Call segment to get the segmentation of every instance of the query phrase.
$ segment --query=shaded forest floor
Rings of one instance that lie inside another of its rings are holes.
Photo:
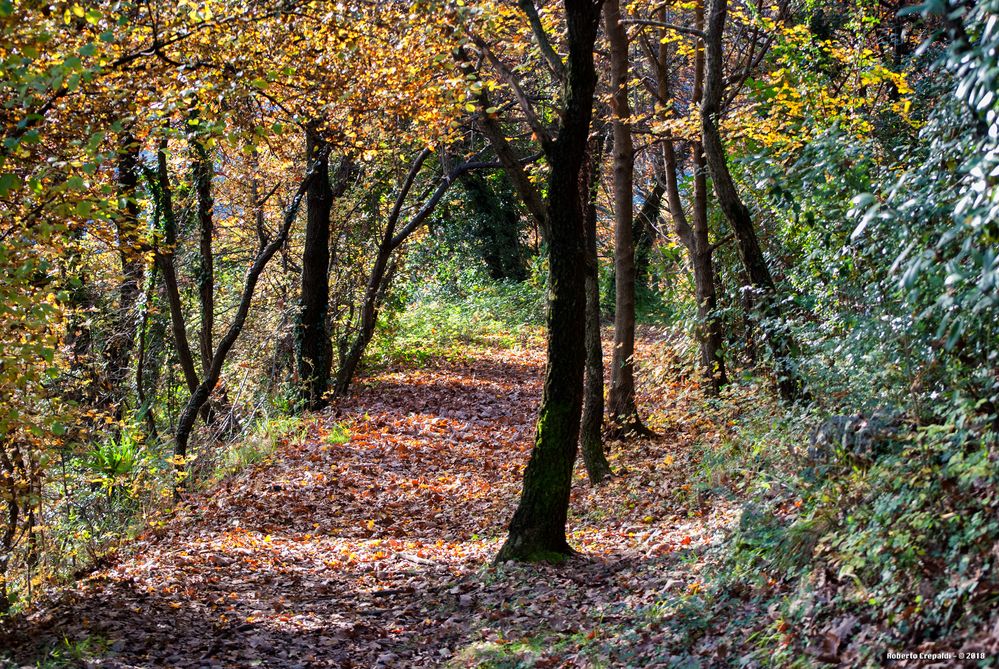
[[[106,567],[42,606],[23,621],[15,636],[18,662],[33,662],[49,648],[73,648],[80,665],[110,667],[642,666],[668,666],[674,652],[687,652],[657,619],[657,603],[668,595],[698,590],[706,564],[705,551],[722,540],[739,515],[735,500],[700,499],[690,485],[700,457],[693,444],[720,439],[725,417],[704,415],[703,400],[688,382],[669,381],[670,359],[647,332],[639,348],[648,365],[640,398],[661,438],[612,445],[610,461],[620,475],[605,486],[590,488],[579,465],[571,505],[571,543],[583,554],[560,566],[491,565],[516,502],[530,448],[543,371],[544,351],[540,342],[514,350],[470,349],[465,355],[418,369],[391,369],[364,378],[352,395],[328,411],[308,418],[306,437],[283,444],[266,460],[226,479],[217,489],[193,496],[183,510],[161,527],[146,531]],[[349,430],[349,442],[337,443],[338,425]]]

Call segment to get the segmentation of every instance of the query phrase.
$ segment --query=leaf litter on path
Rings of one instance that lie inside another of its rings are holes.
[[[623,474],[594,489],[578,466],[572,497],[569,540],[582,554],[563,565],[490,565],[517,501],[523,468],[529,456],[544,367],[543,349],[535,347],[517,350],[481,350],[466,359],[434,368],[390,370],[363,380],[352,394],[310,420],[304,440],[283,445],[275,456],[228,479],[216,489],[193,496],[172,521],[141,536],[111,565],[36,608],[17,629],[15,656],[23,659],[60,640],[102,639],[104,652],[87,663],[99,667],[301,667],[476,666],[496,657],[520,657],[525,666],[653,666],[669,659],[669,640],[648,617],[660,599],[699,588],[700,554],[721,540],[737,516],[735,505],[693,509],[683,490],[695,465],[688,445],[713,427],[706,419],[685,419],[689,387],[646,389],[641,398],[662,438],[611,445],[611,462]],[[350,432],[346,444],[326,437],[339,424]],[[651,356],[653,343],[641,345]]]

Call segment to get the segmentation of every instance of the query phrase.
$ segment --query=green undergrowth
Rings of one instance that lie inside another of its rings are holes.
[[[697,517],[714,505],[737,503],[742,511],[722,542],[701,552],[679,551],[671,568],[689,587],[670,591],[646,608],[628,611],[622,622],[603,627],[600,638],[568,644],[575,650],[588,649],[625,666],[658,662],[671,667],[732,666],[792,667],[883,666],[886,652],[922,649],[926,652],[974,650],[993,636],[999,606],[999,441],[990,418],[974,409],[954,410],[930,420],[915,408],[902,413],[898,428],[865,453],[838,446],[823,457],[809,451],[813,430],[845,407],[786,407],[764,397],[755,383],[730,387],[721,400],[705,400],[703,410],[727,427],[719,439],[702,438],[689,445],[689,485],[676,492],[675,502]],[[525,650],[518,664],[488,664],[484,666],[545,666]],[[997,666],[997,658],[989,656],[967,666]]]
[[[881,666],[887,651],[925,647],[953,651],[991,629],[999,606],[999,581],[994,568],[999,537],[999,473],[996,435],[985,421],[957,412],[927,425],[910,421],[873,453],[861,457],[840,448],[825,461],[812,460],[807,450],[811,429],[822,417],[813,409],[778,408],[766,403],[743,409],[728,437],[715,446],[700,443],[699,466],[691,486],[702,496],[741,500],[742,517],[725,543],[704,558],[711,564],[703,590],[663,599],[649,613],[656,626],[664,626],[691,662],[709,656],[728,666],[817,666],[833,661],[858,666]]]
[[[543,299],[538,285],[532,281],[514,282],[477,281],[470,279],[461,289],[437,290],[410,288],[411,294],[381,319],[366,359],[368,363],[376,367],[403,365],[410,367],[426,367],[441,361],[466,360],[474,349],[505,350],[525,346],[542,336]]]
[[[266,459],[283,443],[291,443],[303,441],[308,434],[309,422],[301,417],[280,415],[259,420],[245,438],[234,444],[224,446],[217,463],[212,469],[212,474],[208,479],[210,485],[222,478],[239,472]],[[334,431],[338,434],[344,430],[336,425]]]
[[[473,643],[459,650],[445,666],[451,669],[470,667],[489,669],[531,669],[552,666],[556,666],[552,659],[566,653],[573,653],[579,658],[585,657],[587,662],[586,666],[598,669],[609,666],[602,657],[598,642],[594,642],[588,635],[579,632],[568,635],[550,630],[543,630],[531,636],[517,639],[498,637]]]
[[[67,669],[84,666],[89,666],[89,663],[98,660],[105,655],[111,644],[106,638],[95,635],[91,635],[72,641],[66,638],[42,650],[34,664],[24,666],[40,669]],[[4,656],[0,650],[0,666],[8,666],[3,664]]]

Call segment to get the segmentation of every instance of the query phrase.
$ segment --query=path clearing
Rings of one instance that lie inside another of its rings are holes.
[[[490,566],[518,497],[522,469],[529,454],[544,362],[543,350],[476,351],[468,361],[443,363],[439,368],[389,372],[364,380],[352,397],[311,421],[305,441],[282,446],[271,459],[224,482],[217,490],[196,496],[185,514],[139,538],[114,566],[94,574],[28,619],[19,650],[25,660],[31,648],[90,637],[99,648],[88,667],[389,667],[473,666],[516,656],[536,666],[655,666],[671,656],[670,639],[658,632],[650,606],[669,593],[697,587],[698,555],[708,543],[719,541],[737,514],[731,507],[707,509],[699,517],[681,506],[692,465],[689,445],[703,426],[692,413],[684,420],[685,386],[657,386],[640,399],[653,409],[652,426],[665,434],[659,443],[638,442],[614,449],[610,461],[625,474],[595,491],[587,485],[580,464],[572,497],[571,543],[584,554],[563,566]],[[334,444],[326,436],[336,422],[350,429],[350,443]],[[645,340],[642,355],[656,355],[655,344]]]

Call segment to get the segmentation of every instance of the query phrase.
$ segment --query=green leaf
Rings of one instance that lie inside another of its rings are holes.
[[[10,191],[20,188],[21,184],[20,178],[13,174],[8,173],[0,175],[0,197],[6,197]]]

